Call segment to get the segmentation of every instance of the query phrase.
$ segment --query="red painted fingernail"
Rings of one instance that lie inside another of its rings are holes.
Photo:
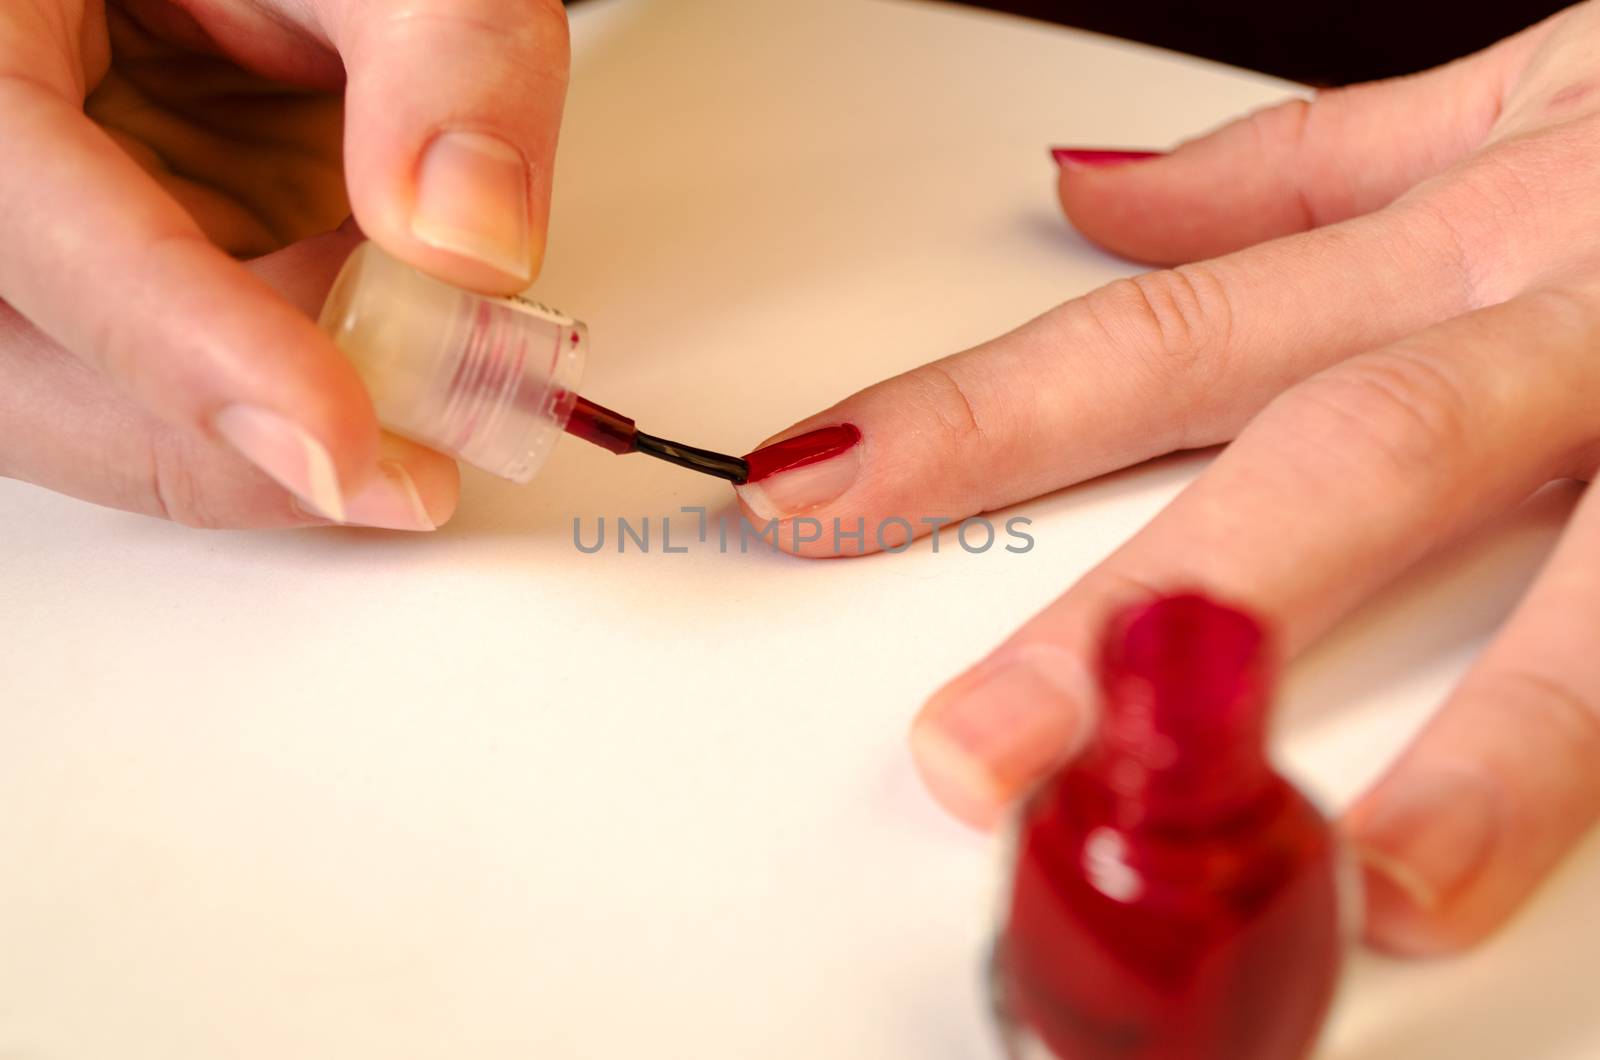
[[[1051,149],[1051,154],[1056,163],[1064,168],[1107,168],[1165,156],[1165,152],[1143,150],[1101,149],[1069,147],[1056,147]]]
[[[824,461],[847,451],[858,443],[861,436],[858,429],[850,423],[822,428],[768,445],[749,454],[745,458],[749,466],[748,482],[758,482],[778,473]]]
[[[749,476],[746,482],[736,487],[745,505],[760,518],[768,520],[786,518],[832,502],[846,492],[854,482],[860,467],[859,442],[862,435],[854,425],[843,424],[824,428],[768,445],[748,455]]]

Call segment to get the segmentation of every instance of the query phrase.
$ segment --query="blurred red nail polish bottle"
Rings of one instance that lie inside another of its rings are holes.
[[[1343,955],[1340,909],[1340,856],[1331,829],[1313,806],[1272,768],[1264,749],[1273,670],[1268,639],[1254,618],[1196,595],[1179,595],[1136,607],[1115,617],[1106,630],[1100,663],[1102,722],[1087,749],[1035,792],[1017,819],[1009,901],[991,966],[994,1005],[1010,1056],[1023,1060],[1299,1060],[1310,1052],[1329,1007]]]

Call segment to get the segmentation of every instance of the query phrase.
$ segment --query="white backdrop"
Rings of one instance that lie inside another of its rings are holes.
[[[579,554],[570,518],[661,517],[689,504],[727,511],[719,483],[567,442],[530,489],[470,475],[458,519],[429,538],[367,531],[205,534],[96,508],[0,482],[0,1055],[5,1060],[283,1060],[287,1058],[957,1058],[990,1054],[977,977],[992,884],[990,842],[944,820],[914,779],[902,735],[921,699],[1131,533],[1205,463],[1200,455],[1171,459],[1022,506],[1039,545],[1025,556],[952,550],[819,563],[762,554]],[[1084,244],[1058,218],[1046,146],[1054,142],[1163,145],[1291,90],[1267,79],[1070,31],[955,8],[877,0],[606,0],[575,11],[576,62],[543,299],[587,318],[596,346],[585,392],[665,435],[737,451],[860,385],[981,339],[1129,269]],[[1293,675],[1282,756],[1323,798],[1339,804],[1375,774],[1446,689],[1545,555],[1572,496],[1557,492],[1412,576],[1331,636]],[[1593,982],[1600,965],[1600,847],[1592,842],[1513,928],[1470,959],[1416,966],[1360,958],[1322,1060],[1573,1060],[1600,1055]]]

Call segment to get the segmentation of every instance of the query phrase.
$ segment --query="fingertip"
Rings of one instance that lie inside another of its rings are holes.
[[[853,423],[836,419],[825,425],[798,433],[799,424],[763,443],[744,457],[749,470],[748,480],[734,487],[743,513],[754,526],[779,525],[778,547],[800,556],[845,555],[844,544],[859,542],[858,552],[866,552],[874,543],[883,548],[881,527],[876,535],[868,530],[863,516],[859,534],[832,527],[840,517],[824,517],[852,488],[863,471],[863,432]]]
[[[493,294],[511,294],[531,284],[543,262],[555,150],[568,70],[568,39],[564,8],[554,0],[529,0],[509,5],[493,0],[423,0],[404,4],[379,0],[377,13],[342,25],[336,39],[349,67],[346,168],[354,214],[370,237],[398,258],[449,283]]]
[[[757,483],[744,482],[735,484],[733,488],[742,517],[753,524],[759,524],[783,517],[767,497],[761,485]]]
[[[406,468],[417,498],[433,527],[441,527],[454,515],[459,501],[460,489],[460,470],[455,460],[446,455],[396,436],[385,434],[382,447],[384,459],[397,461]]]
[[[294,322],[296,341],[275,343],[280,362],[270,370],[259,361],[236,373],[235,386],[247,392],[242,404],[270,411],[292,423],[323,449],[343,498],[353,497],[372,481],[379,455],[379,427],[371,398],[354,366],[315,321],[329,288],[349,254],[361,242],[361,233],[351,225],[301,241],[249,263],[249,269],[301,314]],[[326,507],[301,493],[271,468],[262,468],[318,509]],[[226,437],[218,418],[211,423]]]
[[[1111,252],[1134,261],[1157,266],[1180,264],[1234,249],[1242,243],[1237,232],[1220,230],[1231,221],[1223,208],[1224,201],[1203,188],[1190,156],[1178,153],[1106,152],[1109,161],[1061,163],[1058,169],[1057,194],[1066,219],[1082,236]]]
[[[449,458],[403,439],[385,434],[376,471],[362,490],[348,498],[345,517],[339,521],[351,525],[414,532],[431,532],[444,523],[454,512],[459,489],[459,478],[455,464]]]
[[[1159,152],[1110,148],[1052,147],[1050,153],[1057,167],[1057,195],[1066,219],[1084,237],[1108,250],[1131,259],[1153,263],[1155,250],[1142,235],[1144,217],[1131,207],[1140,194],[1141,183],[1131,178],[1165,155]]]
[[[1085,736],[1092,697],[1081,662],[1069,651],[1054,643],[1021,641],[1009,644],[938,691],[923,708],[913,724],[909,740],[917,767],[935,798],[961,820],[978,827],[990,827],[1039,780],[1071,757]]]
[[[1119,255],[1152,265],[1174,265],[1217,256],[1276,237],[1306,230],[1318,222],[1311,204],[1332,177],[1322,172],[1306,172],[1298,162],[1298,144],[1307,106],[1304,100],[1293,100],[1252,113],[1184,143],[1164,154],[1108,149],[1063,149],[1058,191],[1067,218],[1084,236]]]
[[[1427,958],[1449,956],[1468,950],[1486,935],[1486,930],[1466,934],[1438,909],[1412,872],[1401,864],[1365,851],[1360,853],[1365,909],[1363,936],[1365,943],[1377,950],[1400,957]]]
[[[471,129],[447,129],[438,133],[423,149],[416,168],[408,236],[396,250],[421,268],[462,286],[491,291],[514,291],[529,285],[543,260],[544,216],[534,217],[531,164],[522,149],[502,135]]]
[[[411,185],[414,195],[408,202],[356,202],[354,216],[369,238],[402,262],[455,286],[495,296],[519,293],[532,283],[543,264],[548,203],[536,207],[517,172],[520,166],[493,139],[482,134],[449,132],[439,134],[419,159]],[[472,158],[478,159],[478,177],[463,171],[473,166]]]
[[[1501,846],[1503,793],[1493,782],[1456,768],[1405,762],[1353,810],[1345,827],[1363,872],[1367,910],[1366,935],[1375,946],[1400,955],[1426,956],[1457,952],[1485,938],[1508,910],[1505,902],[1494,900],[1505,881],[1497,874],[1496,855]]]
[[[1066,147],[1053,147],[1050,152],[1052,158],[1063,171],[1077,171],[1118,168],[1134,163],[1147,161],[1164,156],[1167,152],[1141,149]]]
[[[270,408],[242,403],[227,405],[214,417],[212,424],[216,434],[253,465],[297,498],[310,514],[336,522],[346,519],[345,489],[329,448],[314,430],[309,429],[293,417]]]
[[[306,381],[315,389],[296,398],[291,415],[328,449],[340,489],[345,497],[351,497],[371,481],[378,463],[380,428],[371,400],[357,372],[342,363],[337,370],[330,370]]]
[[[925,710],[911,726],[909,741],[913,762],[926,788],[935,801],[958,820],[978,830],[992,830],[1002,819],[1007,802],[1005,791],[983,763],[966,752],[943,732],[938,725],[929,721]]]

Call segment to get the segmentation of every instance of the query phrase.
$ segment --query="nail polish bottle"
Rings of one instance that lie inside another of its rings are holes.
[[[318,322],[356,367],[372,399],[380,422],[388,429],[517,483],[529,482],[545,462],[571,416],[587,351],[587,330],[581,322],[521,296],[492,297],[453,287],[399,261],[369,240],[351,254],[329,292]]]
[[[1345,947],[1340,914],[1341,856],[1325,818],[1271,766],[1264,750],[1273,668],[1267,636],[1251,616],[1191,594],[1166,597],[1119,613],[1106,628],[1099,663],[1101,722],[1084,751],[1036,790],[1015,820],[1005,911],[990,966],[993,1004],[1008,1054],[1016,1060],[1300,1060],[1310,1052],[1330,1004]]]

